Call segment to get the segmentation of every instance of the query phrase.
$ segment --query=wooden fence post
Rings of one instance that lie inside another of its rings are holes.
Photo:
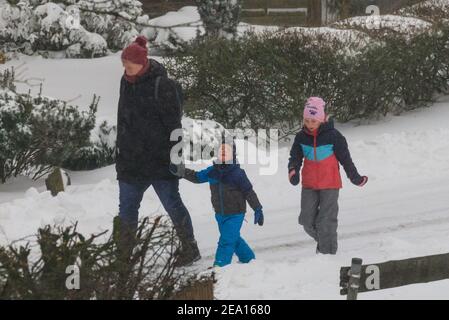
[[[214,289],[215,279],[215,275],[212,271],[212,274],[204,276],[182,288],[180,291],[176,292],[172,299],[175,300],[214,300]]]
[[[51,191],[51,196],[55,196],[60,192],[64,192],[65,188],[61,170],[59,167],[55,167],[53,171],[48,177],[45,181],[47,189],[47,190]]]
[[[358,289],[359,289],[361,275],[362,259],[358,258],[353,258],[352,260],[350,272],[349,276],[350,276],[348,284],[348,287],[347,300],[357,300]]]
[[[0,53],[0,64],[5,64],[7,59],[6,60],[6,56],[1,50]]]

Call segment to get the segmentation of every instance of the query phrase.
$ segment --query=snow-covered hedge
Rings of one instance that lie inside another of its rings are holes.
[[[286,134],[295,130],[300,123],[303,106],[308,96],[322,96],[329,104],[329,111],[340,121],[378,117],[390,112],[397,113],[423,106],[432,101],[435,93],[447,91],[449,82],[449,27],[437,26],[427,29],[427,24],[423,24],[425,32],[418,32],[412,36],[398,32],[380,33],[369,41],[371,35],[360,30],[343,30],[328,32],[315,32],[296,29],[259,35],[249,34],[240,39],[220,39],[198,40],[190,46],[185,54],[178,53],[171,58],[168,64],[171,74],[184,85],[186,93],[186,112],[193,118],[214,119],[228,128],[279,128]]]
[[[169,12],[162,16],[150,20],[146,22],[144,18],[138,18],[138,23],[145,23],[148,25],[143,28],[140,33],[150,39],[153,45],[163,47],[168,47],[175,50],[179,45],[194,39],[198,34],[202,35],[204,32],[200,15],[196,6],[186,6],[175,12]]]
[[[370,16],[359,16],[347,19],[334,23],[335,27],[347,29],[354,29],[362,31],[372,36],[379,36],[381,37],[389,33],[394,33],[406,36],[410,36],[412,37],[422,33],[427,32],[432,29],[432,23],[423,20],[418,18],[392,15],[372,15]]]
[[[415,17],[423,19],[434,22],[442,22],[449,25],[449,0],[427,0],[411,6],[403,8],[397,11],[397,14],[403,16]]]
[[[94,129],[91,134],[91,140],[90,144],[74,151],[73,155],[65,160],[62,165],[65,168],[72,170],[91,170],[103,167],[114,163],[116,158],[116,126],[110,126],[107,122],[103,122],[102,124]]]

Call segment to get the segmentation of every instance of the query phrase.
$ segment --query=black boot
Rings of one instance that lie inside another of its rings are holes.
[[[175,252],[175,266],[178,267],[184,267],[192,265],[195,262],[201,259],[201,257],[197,243],[195,240],[189,240],[191,241],[186,240],[181,243],[181,248]]]
[[[113,236],[115,241],[117,245],[117,251],[119,260],[123,262],[127,263],[130,258],[131,258],[134,247],[136,243],[136,230],[131,228],[122,222],[119,216],[115,216],[113,223]]]

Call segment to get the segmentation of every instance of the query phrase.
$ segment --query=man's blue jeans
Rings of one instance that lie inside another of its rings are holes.
[[[179,236],[182,241],[194,241],[194,236],[192,222],[189,212],[183,203],[179,193],[179,179],[171,180],[156,180],[144,183],[129,183],[119,180],[119,189],[120,193],[119,200],[119,212],[120,220],[128,227],[133,230],[137,229],[139,210],[141,201],[146,190],[152,185],[164,208],[168,213]]]
[[[221,267],[230,264],[234,253],[236,254],[240,262],[247,263],[253,259],[255,259],[254,253],[245,241],[240,235],[240,230],[245,216],[242,212],[241,214],[235,214],[229,215],[217,214],[215,215],[218,225],[220,233],[220,237],[216,253],[214,265],[220,266]]]

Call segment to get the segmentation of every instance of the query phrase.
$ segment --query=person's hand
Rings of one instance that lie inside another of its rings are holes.
[[[264,222],[264,217],[263,213],[262,208],[257,208],[254,213],[254,224],[258,224],[259,226],[263,226]]]
[[[171,173],[176,176],[180,178],[183,178],[185,173],[185,167],[184,163],[177,164],[171,163],[170,162],[169,169],[170,173]]]
[[[363,176],[362,178],[362,182],[357,186],[362,187],[368,182],[368,178],[367,176]]]
[[[295,186],[299,184],[300,178],[299,174],[295,169],[291,169],[288,176],[290,183]]]

